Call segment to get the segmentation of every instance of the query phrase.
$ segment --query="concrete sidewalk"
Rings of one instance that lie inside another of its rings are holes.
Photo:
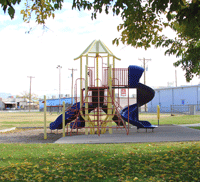
[[[191,127],[196,127],[200,126],[200,123],[196,123],[198,124],[186,124],[178,125],[178,126]]]
[[[62,144],[64,143],[73,144],[71,143],[78,144],[87,144],[114,143],[130,143],[151,142],[163,142],[184,141],[200,141],[200,130],[188,128],[189,127],[184,127],[176,125],[165,125],[161,126],[158,126],[160,127],[154,129],[154,133],[150,128],[146,133],[146,129],[140,129],[137,133],[137,129],[135,127],[128,130],[130,131],[129,135],[127,135],[124,129],[122,129],[124,130],[118,129],[119,130],[113,129],[113,133],[112,135],[107,133],[99,136],[97,134],[93,135],[81,135],[67,136],[59,139],[54,143],[58,143]]]

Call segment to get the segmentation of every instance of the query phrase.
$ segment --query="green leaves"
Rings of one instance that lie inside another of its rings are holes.
[[[8,10],[8,12],[12,20],[14,17],[15,11],[13,7],[9,7]]]
[[[182,54],[182,59],[181,59],[175,63],[174,62],[174,66],[176,66],[176,67],[180,65],[182,65],[182,69],[186,71],[186,72],[185,76],[187,81],[190,81],[194,76],[193,72],[194,73],[196,73],[196,76],[200,75],[200,46],[193,46],[193,48],[190,44],[191,47],[186,51],[183,53]]]
[[[54,12],[56,9],[60,9],[62,8],[62,4],[63,0],[57,0],[52,2],[51,0],[36,0],[31,4],[27,2],[28,3],[25,3],[26,8],[23,10],[21,10],[21,13],[23,16],[24,23],[25,22],[29,23],[31,19],[32,15],[32,13],[35,13],[36,17],[36,22],[39,24],[45,24],[45,22],[48,18],[52,17],[53,19],[55,16]]]

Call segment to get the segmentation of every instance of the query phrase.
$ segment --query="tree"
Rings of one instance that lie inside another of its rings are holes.
[[[24,91],[20,93],[21,97],[28,99],[30,98],[30,94],[26,91]],[[33,93],[31,95],[31,101],[34,101],[32,100],[37,101],[40,99],[38,99],[38,95]],[[19,95],[18,97],[20,97]]]
[[[21,10],[21,14],[23,14],[23,20],[28,23],[30,22],[31,17],[33,13],[35,13],[36,21],[39,24],[45,24],[45,20],[50,17],[54,17],[55,16],[54,11],[57,10],[61,9],[62,7],[63,0],[26,0],[25,6],[25,10]],[[8,13],[12,20],[14,18],[15,12],[14,5],[22,3],[21,2],[21,0],[0,0],[1,7],[3,8],[4,13],[8,12]]]
[[[94,10],[92,14],[92,18],[96,18],[97,13],[101,13],[104,9],[107,14],[110,11],[112,11],[114,15],[122,16],[123,22],[117,28],[121,33],[120,37],[113,40],[113,43],[119,44],[121,41],[123,44],[130,45],[134,47],[142,47],[146,49],[154,45],[157,47],[161,46],[164,47],[168,47],[168,50],[164,53],[171,55],[171,54],[175,55],[181,59],[174,63],[174,66],[178,66],[181,65],[182,69],[186,71],[185,77],[187,81],[190,81],[194,75],[199,75],[200,73],[200,11],[200,0],[142,0],[118,0],[114,1],[110,0],[102,1],[96,0],[92,3],[85,1],[74,0],[73,8],[79,8],[77,9],[86,8],[90,10],[92,6]],[[164,27],[170,27],[175,31],[177,35],[174,39],[170,39],[164,35],[162,35],[162,31]]]
[[[97,17],[97,14],[105,11],[107,14],[111,12],[117,16],[121,16],[123,23],[118,26],[117,29],[121,33],[120,37],[113,40],[113,43],[118,45],[121,42],[126,45],[130,45],[136,48],[140,47],[147,49],[153,45],[157,47],[161,46],[169,49],[164,53],[169,55],[173,54],[181,59],[173,64],[177,66],[181,65],[186,72],[186,80],[189,81],[196,75],[200,75],[200,22],[200,0],[103,0],[94,0],[93,2],[85,0],[73,0],[73,4],[72,8],[80,10],[83,9],[93,10],[92,14],[92,19]],[[47,18],[55,16],[54,11],[62,8],[63,0],[35,0],[27,1],[25,10],[22,10],[23,18],[25,22],[29,22],[33,12],[35,12],[36,18],[36,23],[44,25]],[[8,12],[11,18],[13,18],[15,13],[13,5],[22,1],[20,0],[1,0],[0,3],[2,6],[5,13],[8,7]],[[174,39],[170,39],[161,33],[164,27],[170,27],[175,31],[177,35]]]

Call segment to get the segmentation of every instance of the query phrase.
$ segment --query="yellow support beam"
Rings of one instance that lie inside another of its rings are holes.
[[[46,120],[46,94],[44,97],[44,139],[47,139],[47,133]]]
[[[80,107],[82,107],[83,98],[82,97],[82,77],[83,79],[82,74],[82,56],[80,59]]]
[[[63,105],[62,116],[63,130],[63,137],[65,137],[65,101],[63,101]]]
[[[98,66],[98,56],[99,56],[97,52],[96,57],[96,85],[98,88],[99,84],[98,85],[99,80],[97,79],[99,79]]]
[[[88,61],[88,57],[86,57],[86,62],[85,71],[86,69],[85,74],[86,81],[85,86],[85,102],[86,100],[85,105],[85,128],[86,126],[85,131],[85,135],[88,135],[88,129],[87,126],[88,128],[89,117],[88,112],[89,114],[88,109],[88,95],[87,97],[88,91],[88,76],[87,72],[88,68],[88,63],[87,65]]]
[[[109,125],[108,123],[109,129],[109,133],[112,134],[112,127],[111,129],[112,125],[112,102],[111,104],[112,98],[111,99],[112,93],[112,83],[111,68],[110,61],[110,57],[108,54],[107,64],[109,68],[108,69],[108,86],[109,90],[108,95],[108,105],[107,103],[108,109],[108,119]]]
[[[157,105],[157,114],[158,124],[159,126],[160,114],[160,107],[161,106]]]

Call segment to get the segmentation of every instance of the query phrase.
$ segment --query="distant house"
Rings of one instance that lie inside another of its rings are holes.
[[[0,100],[0,110],[3,110],[5,108],[5,104],[3,102],[1,97]]]
[[[16,109],[17,107],[17,103],[14,97],[12,96],[10,96],[7,98],[2,99],[3,105],[4,103],[4,108],[2,109]]]
[[[15,98],[14,96],[10,96],[7,98],[0,98],[0,110],[19,109],[29,109],[29,100],[25,98],[21,97],[19,97]],[[36,103],[32,103],[31,101],[30,105],[31,109],[38,109],[38,104]]]

